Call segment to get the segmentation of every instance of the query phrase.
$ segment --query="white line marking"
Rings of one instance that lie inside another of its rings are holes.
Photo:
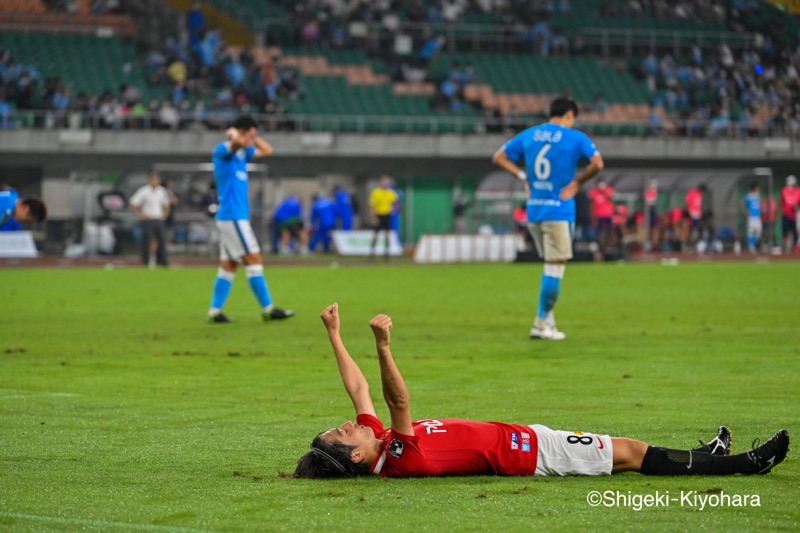
[[[102,528],[117,528],[131,530],[185,533],[203,533],[207,531],[181,527],[150,524],[143,524],[100,520],[81,518],[73,518],[54,516],[9,512],[0,511],[0,517],[4,517],[25,520],[56,523],[57,524],[84,525]]]
[[[0,391],[12,392],[16,394],[0,395],[0,399],[12,399],[29,398],[34,396],[55,397],[77,397],[81,394],[57,392],[39,391],[21,389],[5,388],[0,388]]]

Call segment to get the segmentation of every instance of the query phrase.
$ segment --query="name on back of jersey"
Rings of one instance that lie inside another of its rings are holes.
[[[540,130],[536,130],[533,136],[533,140],[537,142],[556,143],[560,142],[562,136],[562,132],[560,131]]]

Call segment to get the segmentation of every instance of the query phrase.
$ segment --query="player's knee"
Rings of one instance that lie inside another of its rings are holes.
[[[641,467],[642,461],[649,445],[641,441],[624,438],[615,438],[612,440],[613,446],[613,455],[614,471],[618,472],[627,471],[638,471]]]
[[[237,263],[233,261],[229,261],[225,260],[220,262],[220,268],[224,271],[234,273],[237,269],[238,265]]]
[[[243,256],[243,263],[248,266],[256,264],[260,264],[263,262],[262,257],[260,253],[251,253]]]

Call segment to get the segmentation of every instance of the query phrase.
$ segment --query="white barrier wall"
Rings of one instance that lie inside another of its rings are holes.
[[[517,252],[524,244],[521,238],[516,235],[423,235],[417,245],[413,261],[420,264],[438,263],[481,262],[513,262],[517,256]]]
[[[33,258],[37,257],[37,250],[32,235],[31,231],[11,231],[7,232],[0,232],[0,258]]]
[[[367,256],[370,254],[370,246],[372,239],[374,233],[370,230],[338,231],[332,231],[332,236],[337,252],[342,255]],[[396,232],[392,231],[390,233],[389,252],[391,256],[401,256],[403,251]],[[385,245],[385,232],[381,231],[376,242],[375,253],[378,257],[384,255]]]

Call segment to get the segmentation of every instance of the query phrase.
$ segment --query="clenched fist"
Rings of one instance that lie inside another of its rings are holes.
[[[379,314],[370,321],[370,326],[375,337],[376,344],[381,345],[388,345],[390,341],[390,330],[392,327],[392,319],[388,316],[384,314]]]
[[[324,309],[320,316],[325,326],[328,331],[338,331],[339,329],[340,323],[338,311],[338,303],[334,303]]]

